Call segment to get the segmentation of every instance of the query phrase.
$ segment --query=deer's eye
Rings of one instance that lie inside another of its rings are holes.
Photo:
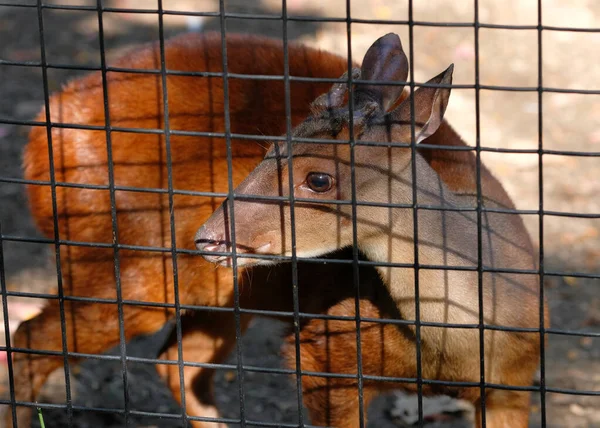
[[[320,172],[311,172],[307,175],[306,182],[308,187],[313,191],[319,193],[323,193],[328,191],[332,188],[333,184],[333,177],[328,174]]]

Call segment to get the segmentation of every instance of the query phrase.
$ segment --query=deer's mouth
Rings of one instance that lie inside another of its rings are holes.
[[[267,259],[256,258],[250,257],[255,254],[259,255],[268,254],[273,244],[270,241],[257,247],[252,247],[240,244],[236,244],[234,252],[230,242],[226,241],[219,241],[204,239],[197,239],[195,242],[197,248],[202,252],[202,256],[208,261],[226,267],[233,267],[233,258],[235,257],[237,267],[261,264],[267,264],[271,261]]]

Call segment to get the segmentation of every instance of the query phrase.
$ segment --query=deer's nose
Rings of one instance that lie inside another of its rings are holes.
[[[215,233],[210,230],[205,226],[202,226],[198,231],[195,236],[195,245],[198,250],[206,252],[226,252],[228,247],[228,242],[224,238],[223,234]]]

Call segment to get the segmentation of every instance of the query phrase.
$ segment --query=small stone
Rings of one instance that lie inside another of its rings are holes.
[[[569,408],[570,412],[578,416],[583,416],[587,414],[586,409],[585,409],[581,406],[578,404],[574,403],[569,406]]]
[[[580,339],[580,345],[585,348],[588,349],[593,345],[593,338],[591,337],[584,337]]]
[[[464,42],[460,44],[459,44],[455,50],[455,55],[457,58],[464,59],[471,59],[475,57],[475,52],[473,43],[469,42]]]
[[[204,26],[204,17],[198,16],[189,16],[187,17],[186,18],[186,25],[188,30],[191,31],[200,32]]]
[[[12,130],[12,125],[1,125],[0,128],[0,138],[3,138],[9,135]]]

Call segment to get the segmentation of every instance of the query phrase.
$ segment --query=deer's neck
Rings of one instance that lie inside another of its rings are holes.
[[[375,216],[371,213],[370,218],[376,218],[377,227],[371,227],[363,239],[358,238],[361,249],[371,261],[407,265],[407,267],[380,266],[377,269],[404,318],[413,318],[415,311],[415,269],[411,266],[416,262],[425,268],[419,270],[419,281],[422,285],[420,294],[423,310],[421,319],[435,321],[438,317],[433,304],[429,314],[424,293],[434,301],[447,300],[448,292],[437,284],[448,283],[448,279],[443,278],[447,271],[426,268],[432,266],[477,266],[477,237],[476,218],[473,213],[436,210],[418,208],[417,213],[417,236],[415,236],[414,215],[415,211],[411,208],[396,208],[385,210],[379,208],[380,212],[387,210],[387,214]],[[417,164],[417,202],[419,206],[454,208],[466,205],[467,201],[454,195],[425,161],[419,155],[416,160]],[[390,202],[407,204],[412,202],[412,171],[410,165],[394,175],[398,190],[390,193],[395,195]],[[410,196],[407,201],[407,184]]]
[[[424,205],[454,209],[454,211],[423,209],[417,209],[417,236],[415,236],[413,209],[377,209],[388,212],[387,216],[377,215],[374,210],[362,216],[358,210],[358,220],[370,225],[359,230],[358,242],[363,252],[371,261],[398,264],[399,267],[381,266],[376,268],[404,320],[417,320],[417,301],[420,321],[457,324],[478,324],[480,315],[479,302],[483,299],[483,315],[485,322],[495,325],[511,325],[534,328],[540,322],[532,314],[538,314],[539,282],[536,275],[509,274],[486,272],[479,277],[477,269],[480,255],[482,268],[535,269],[534,259],[526,231],[518,218],[507,214],[483,212],[479,226],[475,211],[455,211],[460,207],[476,207],[476,201],[469,197],[458,196],[449,190],[439,177],[419,155],[417,161],[417,206]],[[447,328],[425,327],[420,330],[425,346],[424,358],[451,352],[453,337],[465,340],[465,331],[451,330],[445,338]],[[407,198],[406,186],[412,187],[412,169],[408,167],[389,176],[400,182],[388,193],[394,203],[411,203],[413,198]],[[481,255],[478,251],[478,230],[481,230]],[[418,277],[418,301],[414,282]],[[471,343],[477,343],[478,338],[473,335]],[[485,340],[494,342],[487,333]],[[476,345],[471,351],[478,352]]]

